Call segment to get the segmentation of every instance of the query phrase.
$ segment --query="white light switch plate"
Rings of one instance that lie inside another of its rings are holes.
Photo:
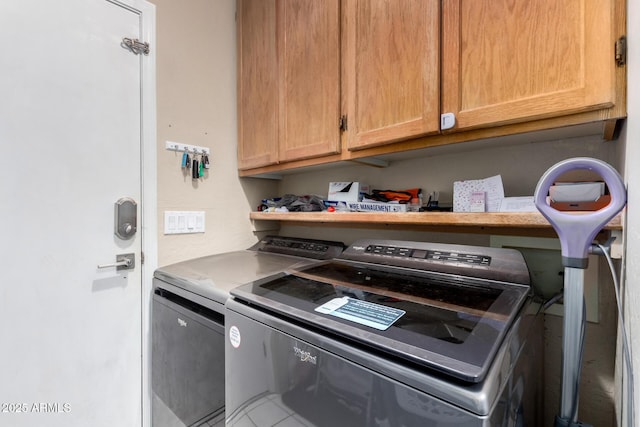
[[[205,211],[164,211],[164,234],[177,234],[200,233],[205,233]]]

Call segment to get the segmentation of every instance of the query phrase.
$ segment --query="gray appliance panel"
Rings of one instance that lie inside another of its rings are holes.
[[[242,250],[203,257],[182,262],[162,267],[156,270],[154,274],[156,278],[212,300],[223,305],[230,295],[230,290],[240,285],[284,271],[291,267],[307,265],[318,261],[291,256],[246,250]]]
[[[153,418],[158,420],[158,425],[174,425],[176,414],[186,426],[200,421],[202,417],[222,410],[224,402],[224,303],[229,297],[229,291],[239,285],[279,273],[293,266],[301,266],[338,256],[344,248],[343,243],[278,236],[266,236],[249,249],[198,258],[159,268],[154,274],[154,290],[167,291],[176,296],[175,300],[185,299],[183,307],[154,295],[152,336],[152,386],[154,393]],[[217,327],[199,313],[211,309],[213,317],[217,317]]]
[[[152,329],[152,385],[154,394],[187,426],[191,426],[219,411],[224,407],[225,391],[220,385],[224,383],[224,320],[222,315],[206,308],[199,307],[194,310],[193,305],[177,296],[157,287],[153,296],[152,314],[154,319]]]
[[[227,347],[227,379],[241,387],[229,387],[226,396],[226,417],[228,426],[255,425],[266,427],[278,425],[363,427],[380,425],[397,426],[438,425],[453,425],[463,427],[474,427],[483,425],[472,414],[443,401],[421,393],[397,381],[390,379],[302,340],[258,323],[249,318],[227,311],[228,328],[234,327],[240,331],[240,343],[237,348],[232,345]],[[258,407],[259,411],[252,411],[252,407]]]
[[[254,417],[259,413],[251,410],[259,405],[262,411],[256,425],[269,426],[282,422],[287,425],[328,426],[344,425],[355,426],[403,426],[417,425],[450,426],[491,426],[520,424],[505,424],[507,419],[516,419],[522,406],[526,407],[528,420],[539,411],[539,402],[523,400],[536,395],[541,383],[539,357],[537,365],[535,356],[540,350],[537,336],[541,336],[541,317],[529,309],[515,322],[483,383],[467,384],[452,381],[424,370],[402,364],[331,337],[325,336],[232,300],[227,301],[226,330],[228,340],[226,350],[228,384],[226,402],[228,426],[241,425],[247,416]],[[525,353],[534,355],[533,361],[520,357]]]
[[[312,263],[337,257],[344,250],[344,244],[340,242],[306,239],[283,236],[265,236],[249,249],[212,255],[189,260],[158,268],[154,273],[154,277],[168,283],[221,304],[225,302],[230,296],[229,291],[239,285],[257,280],[286,270],[295,266],[303,266]]]

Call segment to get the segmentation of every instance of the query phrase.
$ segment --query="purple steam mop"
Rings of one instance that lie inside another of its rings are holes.
[[[616,170],[606,163],[596,159],[581,157],[561,161],[547,170],[538,183],[534,196],[536,207],[555,229],[561,244],[562,261],[564,268],[564,310],[561,395],[560,412],[555,419],[555,427],[575,427],[588,425],[577,421],[578,407],[578,396],[584,335],[584,274],[588,264],[588,253],[595,237],[602,229],[626,204],[626,191],[623,180]],[[602,209],[585,213],[571,213],[558,211],[547,204],[547,195],[550,187],[562,174],[575,170],[590,170],[600,175],[607,185],[612,201]]]

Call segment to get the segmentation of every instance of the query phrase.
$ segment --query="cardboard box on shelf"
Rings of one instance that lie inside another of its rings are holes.
[[[605,182],[559,182],[549,188],[549,195],[554,202],[576,202],[595,201],[605,193]]]
[[[601,195],[597,200],[593,201],[567,202],[555,202],[551,199],[550,205],[551,207],[560,211],[596,211],[601,209],[607,206],[611,201],[610,195]]]
[[[347,205],[350,211],[367,212],[407,212],[407,204],[394,203],[374,202],[347,202]]]
[[[368,186],[367,186],[359,182],[330,182],[329,187],[327,201],[357,202],[361,200],[360,193],[368,191]]]

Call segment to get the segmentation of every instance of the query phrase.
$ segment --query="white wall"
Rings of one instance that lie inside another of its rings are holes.
[[[422,157],[391,162],[389,168],[380,168],[350,164],[340,167],[284,176],[279,189],[279,194],[317,194],[326,197],[329,181],[360,181],[369,184],[372,188],[400,190],[420,186],[425,194],[435,190],[440,191],[440,201],[451,206],[454,181],[459,180],[484,178],[500,174],[503,181],[506,196],[520,196],[533,195],[538,180],[547,169],[558,161],[571,157],[584,156],[599,158],[617,167],[616,142],[603,142],[601,136],[594,135],[546,142],[523,142],[500,145],[485,143],[468,143],[446,150],[439,149],[421,152]],[[338,238],[348,244],[358,237],[370,237],[372,230],[348,229],[331,230],[327,228],[309,227],[305,230],[283,226],[282,233],[304,233],[310,237]],[[488,244],[488,236],[427,234],[422,239],[437,240],[446,239],[453,243]],[[401,238],[417,238],[414,232],[402,233]],[[391,233],[385,232],[380,237],[388,237]]]
[[[538,142],[520,142],[499,144],[486,142],[457,144],[450,147],[437,147],[419,152],[420,154],[404,160],[392,161],[387,169],[347,163],[342,167],[283,176],[281,190],[294,192],[300,194],[311,192],[326,196],[329,181],[358,180],[365,182],[379,189],[383,188],[420,187],[426,192],[438,190],[445,202],[452,202],[453,180],[475,179],[500,174],[504,184],[506,196],[532,195],[540,176],[552,165],[558,161],[572,156],[587,156],[599,158],[614,164],[618,161],[616,154],[616,142],[603,142],[600,134],[573,138],[569,138]]]
[[[637,260],[640,256],[640,213],[635,205],[640,206],[640,170],[637,163],[640,157],[640,29],[637,24],[640,20],[640,4],[636,1],[628,1],[627,29],[628,45],[628,57],[627,74],[628,78],[627,95],[628,100],[627,105],[628,116],[621,140],[624,144],[625,149],[624,153],[625,161],[624,174],[628,192],[628,198],[627,217],[625,226],[626,258],[624,275],[625,279],[625,319],[630,336],[635,374],[635,398],[636,426],[640,421],[640,368],[640,313],[637,308],[640,304],[640,264]],[[620,364],[622,359],[618,358]]]
[[[276,185],[271,181],[248,179],[243,182],[238,178],[236,155],[237,123],[236,116],[236,65],[235,0],[191,0],[187,2],[171,0],[151,0],[157,7],[157,44],[158,206],[159,266],[183,260],[225,251],[247,248],[256,241],[248,216],[262,195],[272,193]],[[166,140],[211,148],[211,166],[206,177],[195,181],[180,168],[181,154],[165,150]],[[192,211],[206,211],[206,232],[202,234],[163,235],[165,210]]]

